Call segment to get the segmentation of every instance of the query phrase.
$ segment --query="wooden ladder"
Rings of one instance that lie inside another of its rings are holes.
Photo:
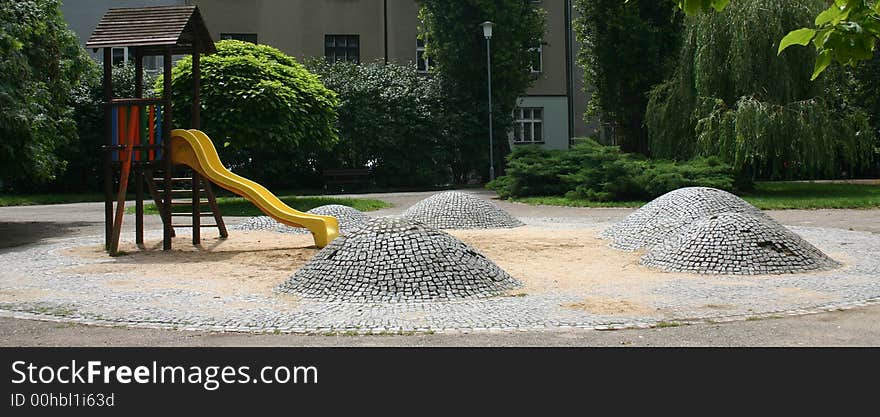
[[[210,181],[204,179],[197,173],[193,172],[190,177],[172,177],[171,200],[171,215],[167,217],[164,216],[163,206],[159,205],[162,218],[171,218],[172,237],[174,228],[193,228],[193,244],[198,245],[201,240],[201,229],[208,228],[217,228],[222,239],[229,236]],[[158,187],[157,184],[164,184],[164,178],[154,177],[149,183],[150,192],[156,202],[161,202],[164,195],[164,189]],[[215,223],[207,224],[202,222],[203,217],[213,217]],[[185,206],[192,207],[188,212],[178,212],[175,208]],[[191,223],[177,223],[175,219],[182,219],[190,217]],[[202,206],[208,205],[211,211],[202,211]]]

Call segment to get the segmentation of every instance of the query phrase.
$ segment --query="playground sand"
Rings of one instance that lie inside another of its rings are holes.
[[[608,241],[598,238],[599,229],[581,229],[561,230],[528,226],[515,229],[473,230],[448,230],[451,234],[477,249],[511,275],[523,282],[524,286],[510,292],[511,297],[550,293],[567,293],[581,299],[577,302],[562,306],[601,315],[623,315],[663,313],[650,307],[654,298],[651,290],[666,282],[699,277],[692,274],[659,272],[638,264],[642,252],[625,252],[608,247]],[[295,296],[275,292],[276,287],[305,264],[318,250],[309,236],[261,231],[235,232],[226,240],[207,234],[200,246],[193,246],[187,237],[175,238],[173,251],[162,252],[160,241],[148,241],[143,250],[128,241],[121,245],[124,256],[109,259],[101,246],[82,246],[68,249],[64,255],[103,261],[70,268],[60,272],[82,274],[120,274],[106,284],[123,290],[127,287],[192,289],[217,297],[233,295],[259,294],[271,296],[293,307],[299,302]],[[784,295],[788,298],[812,299],[820,295],[788,290]],[[733,285],[737,282],[723,281],[717,285]],[[618,295],[620,288],[627,288],[626,295]],[[754,276],[750,279],[768,279]]]

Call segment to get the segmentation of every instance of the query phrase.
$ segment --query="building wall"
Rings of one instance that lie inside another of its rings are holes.
[[[101,18],[109,8],[159,6],[188,4],[188,0],[63,0],[61,6],[62,13],[69,26],[77,35],[81,45],[85,45]],[[103,55],[99,52],[87,51],[98,62],[103,61]]]
[[[547,13],[547,26],[542,47],[543,51],[543,71],[538,74],[532,87],[527,91],[527,95],[566,95],[566,45],[565,0],[544,0],[541,5]]]
[[[418,18],[419,6],[417,2],[412,0],[388,0],[389,60],[402,64],[407,64],[416,60],[416,46],[419,27],[421,24]]]
[[[569,148],[568,115],[568,98],[564,96],[526,96],[518,99],[517,106],[524,107],[543,108],[543,135],[544,141],[540,146],[550,149],[560,149],[564,150]],[[509,134],[509,141],[511,148],[520,145],[513,142],[513,134]]]
[[[572,100],[574,128],[573,137],[585,137],[594,135],[598,136],[598,122],[595,120],[585,120],[584,116],[590,96],[585,90],[584,71],[577,63],[577,58],[582,48],[582,44],[576,41],[574,33],[571,33],[572,40],[572,59],[570,63],[573,79]],[[577,18],[577,15],[572,10],[572,19]],[[573,0],[565,0],[570,2]]]
[[[324,34],[360,35],[360,59],[362,63],[385,59],[384,15],[383,0],[249,0],[193,0],[199,7],[213,38],[220,39],[220,33],[257,33],[259,43],[270,45],[298,58],[320,57],[324,55]]]
[[[65,0],[62,5],[62,11],[71,27],[79,35],[81,43],[85,44],[104,12],[110,7],[133,7],[192,4],[198,5],[213,38],[219,41],[221,33],[257,33],[259,43],[270,45],[300,59],[324,56],[324,34],[356,34],[360,36],[360,61],[367,62],[387,60],[403,64],[414,62],[416,58],[416,40],[419,25],[417,0],[97,0]],[[545,107],[546,148],[565,149],[570,132],[575,138],[594,134],[596,122],[584,122],[583,117],[589,95],[583,91],[583,71],[574,61],[580,48],[572,33],[567,31],[566,17],[571,13],[571,0],[545,0],[539,5],[547,11],[547,29],[543,46],[543,69],[521,101],[528,107]],[[100,61],[100,56],[93,54],[96,60]],[[567,42],[571,42],[571,48],[567,49]]]

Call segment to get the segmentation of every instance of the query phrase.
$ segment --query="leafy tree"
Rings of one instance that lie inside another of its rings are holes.
[[[443,100],[440,89],[440,77],[425,77],[418,74],[413,66],[377,62],[358,65],[346,62],[329,63],[323,60],[307,63],[308,68],[320,76],[325,86],[337,93],[340,100],[338,126],[340,141],[322,160],[325,168],[356,168],[371,167],[377,183],[382,186],[419,186],[445,184],[450,180],[444,153],[439,150],[445,138],[443,126]]]
[[[647,132],[643,125],[648,92],[652,86],[666,79],[674,65],[674,52],[678,47],[682,19],[672,3],[653,0],[640,0],[623,3],[618,0],[576,0],[577,18],[574,24],[578,39],[584,46],[579,53],[578,62],[585,70],[585,86],[591,94],[585,118],[599,117],[614,127],[617,142],[624,151],[647,154],[648,148]]]
[[[427,39],[427,54],[434,59],[436,73],[444,75],[443,92],[458,112],[453,124],[458,139],[449,149],[452,154],[454,175],[457,181],[463,181],[468,173],[475,170],[482,174],[486,173],[488,164],[486,111],[487,107],[486,72],[486,43],[479,25],[485,21],[492,21],[495,25],[492,41],[492,73],[494,144],[495,166],[501,167],[500,163],[509,151],[507,133],[512,125],[516,101],[534,81],[529,70],[531,60],[529,50],[542,42],[545,25],[544,11],[523,0],[422,0],[420,15],[423,24],[421,36]]]
[[[872,158],[874,140],[864,112],[854,107],[844,108],[844,99],[835,75],[811,82],[814,55],[806,50],[793,50],[776,58],[778,40],[784,34],[808,21],[823,5],[821,1],[773,0],[739,0],[732,3],[721,12],[696,16],[688,24],[676,74],[667,81],[652,90],[646,118],[652,153],[658,157],[687,158],[694,154],[718,155],[742,173],[761,178],[808,178],[850,175],[866,167]]]
[[[58,153],[58,147],[77,139],[70,94],[91,62],[81,49],[74,33],[69,30],[60,12],[58,0],[0,0],[0,103],[0,186],[20,190],[51,179],[66,163],[65,156]]]
[[[793,45],[805,46],[812,43],[816,50],[817,56],[812,77],[815,80],[833,61],[851,66],[863,61],[871,60],[880,37],[880,0],[832,0],[827,8],[816,16],[813,23],[814,29],[806,27],[790,31],[780,42],[778,53]],[[690,15],[710,10],[722,11],[732,1],[728,0],[677,0],[678,6]]]
[[[277,186],[303,186],[296,178],[300,175],[315,175],[318,152],[329,150],[338,140],[335,128],[338,102],[336,94],[324,86],[317,75],[311,73],[293,58],[270,46],[231,40],[216,42],[217,52],[201,58],[201,127],[215,142],[224,162],[244,175]],[[192,57],[186,57],[178,61],[172,72],[172,82],[175,126],[190,127],[192,96]],[[155,82],[160,95],[163,84],[161,77]]]

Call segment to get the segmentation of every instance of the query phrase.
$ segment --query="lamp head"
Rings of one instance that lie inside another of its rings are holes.
[[[494,25],[495,24],[490,21],[486,21],[479,25],[482,27],[484,36],[487,39],[491,39],[493,34],[493,29]]]

